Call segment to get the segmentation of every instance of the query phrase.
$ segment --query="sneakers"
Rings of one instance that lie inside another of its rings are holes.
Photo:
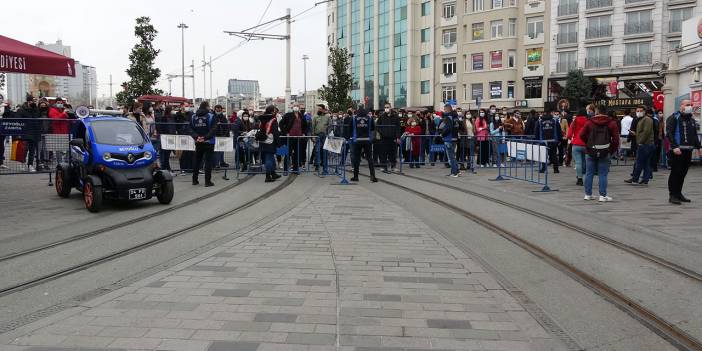
[[[633,184],[634,182],[633,178],[629,178],[629,179],[623,181],[628,184]]]
[[[9,167],[4,164],[0,164],[0,169],[9,169]]]
[[[449,176],[454,178],[458,178],[459,176],[459,174],[457,173],[455,174],[450,174]]]
[[[32,165],[29,165],[28,167],[28,171],[31,173],[35,173],[36,172],[36,168]]]
[[[206,182],[205,185],[205,187],[210,187],[214,186],[214,183],[212,182]]]
[[[591,195],[585,195],[584,198],[585,201],[589,201],[594,200],[594,197]]]
[[[597,201],[602,202],[609,202],[613,200],[613,198],[609,196],[599,196],[599,200]]]

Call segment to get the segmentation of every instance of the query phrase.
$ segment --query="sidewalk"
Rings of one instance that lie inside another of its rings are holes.
[[[0,350],[74,350],[82,348],[93,350],[186,350],[190,351],[241,350],[502,350],[559,350],[565,348],[549,334],[487,273],[473,260],[403,209],[376,196],[359,186],[323,186],[309,199],[283,217],[224,246],[132,285],[0,336]]]

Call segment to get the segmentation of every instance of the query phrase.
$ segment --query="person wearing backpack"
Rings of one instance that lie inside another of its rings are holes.
[[[264,114],[260,116],[259,115],[260,127],[254,138],[259,142],[259,148],[262,160],[265,166],[266,174],[265,182],[272,182],[282,177],[275,172],[276,166],[276,160],[275,158],[276,150],[279,145],[279,135],[278,124],[275,111],[276,111],[276,107],[270,104],[265,110]]]
[[[645,113],[646,109],[643,105],[636,108],[637,121],[635,134],[638,144],[635,163],[631,177],[624,182],[634,185],[635,184],[647,185],[652,176],[651,162],[650,161],[655,151],[654,136],[654,122],[651,115]],[[640,181],[638,180],[643,170],[643,177]]]
[[[211,179],[214,152],[215,136],[218,125],[217,118],[209,111],[209,102],[203,101],[198,110],[191,118],[191,124],[192,136],[195,141],[195,163],[193,167],[193,172],[192,185],[199,185],[198,177],[200,168],[204,159],[205,185],[207,187],[214,186]]]
[[[580,138],[585,144],[587,148],[586,152],[586,172],[584,184],[585,188],[585,195],[584,200],[593,200],[592,191],[593,180],[595,172],[597,170],[599,187],[599,202],[608,202],[613,200],[607,193],[607,178],[610,166],[611,156],[617,152],[619,145],[619,130],[617,122],[607,115],[607,111],[605,105],[598,105],[596,109],[596,115],[587,122],[580,132]]]
[[[561,139],[561,129],[559,124],[554,117],[554,111],[550,111],[544,114],[541,119],[537,122],[536,133],[537,140],[545,141],[547,143],[548,155],[548,162],[546,163],[542,163],[539,172],[543,173],[546,171],[547,163],[552,163],[553,167],[554,173],[559,173],[559,165],[557,155],[557,150],[558,144]]]
[[[676,112],[667,118],[666,123],[666,132],[667,138],[670,144],[670,173],[668,181],[669,195],[669,203],[679,205],[683,202],[691,202],[691,200],[685,197],[682,193],[684,181],[691,163],[692,151],[697,148],[702,152],[702,146],[697,131],[698,126],[695,120],[692,116],[693,109],[689,98],[681,101],[680,111]]]

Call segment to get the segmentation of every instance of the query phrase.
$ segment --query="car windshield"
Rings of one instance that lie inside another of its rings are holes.
[[[145,144],[146,141],[142,133],[136,124],[131,121],[108,120],[104,121],[95,121],[91,123],[96,143],[110,145],[122,146],[141,145]]]

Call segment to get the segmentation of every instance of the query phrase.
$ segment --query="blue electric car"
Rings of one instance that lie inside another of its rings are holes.
[[[72,138],[69,143],[68,163],[61,163],[56,167],[55,185],[58,195],[67,198],[74,187],[83,193],[83,197],[86,208],[92,212],[99,212],[105,199],[128,201],[148,200],[155,196],[161,204],[170,204],[174,195],[174,189],[170,172],[159,170],[157,166],[157,153],[141,126],[129,119],[120,117],[99,116],[84,118],[76,121],[72,131]]]

